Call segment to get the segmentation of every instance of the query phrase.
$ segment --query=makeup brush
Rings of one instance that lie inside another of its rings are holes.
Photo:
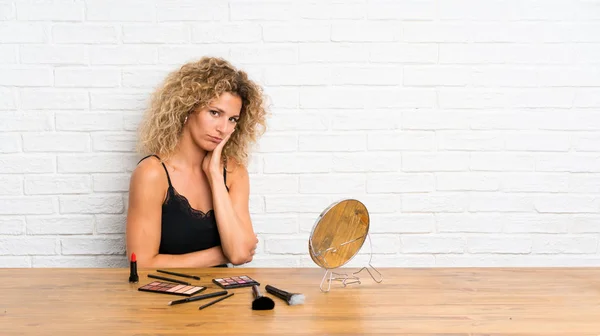
[[[273,295],[285,301],[290,305],[296,305],[303,304],[305,299],[305,295],[298,293],[291,293],[274,287],[270,285],[266,285],[265,289],[268,293]]]
[[[252,288],[253,295],[254,299],[252,303],[252,310],[271,310],[273,309],[275,304],[273,300],[271,298],[267,297],[261,295],[259,289],[257,285],[253,285]]]

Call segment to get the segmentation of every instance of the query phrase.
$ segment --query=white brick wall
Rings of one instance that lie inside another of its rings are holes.
[[[307,253],[307,239],[318,213],[333,201],[350,197],[362,200],[370,211],[375,266],[600,266],[600,1],[525,0],[489,1],[464,0],[326,1],[178,1],[8,0],[0,2],[0,267],[125,267],[124,237],[129,177],[139,157],[134,153],[135,131],[151,92],[167,72],[187,61],[206,55],[223,56],[244,68],[264,86],[272,107],[268,130],[252,158],[250,209],[260,241],[253,266],[314,266]],[[349,265],[362,267],[368,260],[369,243]]]

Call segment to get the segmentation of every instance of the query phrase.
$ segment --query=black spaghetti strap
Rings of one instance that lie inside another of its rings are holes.
[[[138,164],[145,159],[152,156],[156,157],[160,162],[165,170],[168,181],[169,187],[173,187],[172,186],[169,174],[165,164],[162,161],[159,156],[158,156],[154,154],[150,154],[143,158],[138,162]]]
[[[151,154],[149,155],[148,155],[144,157],[138,161],[138,164],[147,158],[151,156],[157,156],[152,154]]]

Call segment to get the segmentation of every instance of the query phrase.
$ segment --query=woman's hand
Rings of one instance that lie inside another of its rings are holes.
[[[216,147],[212,152],[208,152],[204,158],[202,164],[202,168],[208,179],[212,186],[213,178],[219,177],[223,178],[222,169],[222,151],[225,145],[231,136],[232,132],[223,139]]]

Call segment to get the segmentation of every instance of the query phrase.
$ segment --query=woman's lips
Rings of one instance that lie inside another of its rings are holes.
[[[222,138],[215,137],[211,136],[209,136],[210,141],[217,143],[217,144],[221,142],[222,140]]]

